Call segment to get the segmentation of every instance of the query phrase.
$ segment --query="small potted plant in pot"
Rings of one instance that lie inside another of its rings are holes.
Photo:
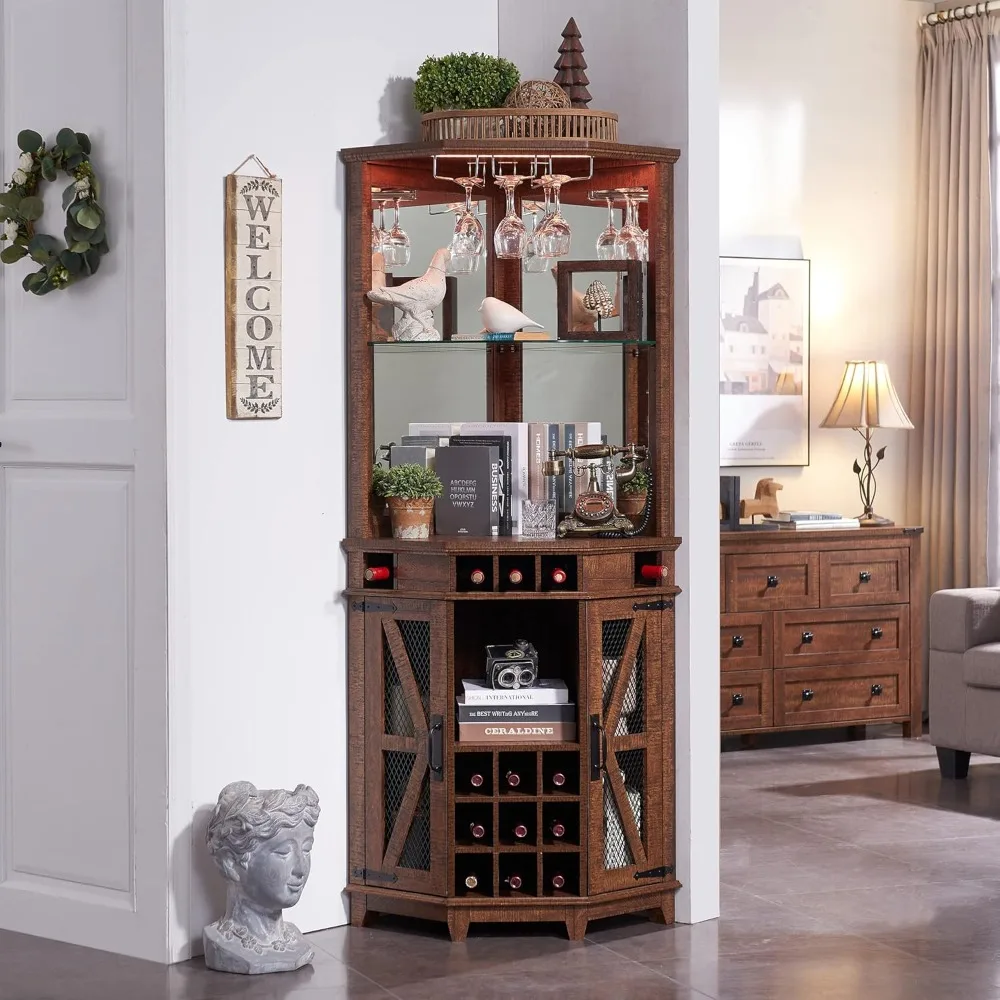
[[[387,537],[390,533],[390,521],[387,500],[382,490],[384,480],[389,470],[377,461],[372,467],[372,492],[369,505],[371,527],[375,537]]]
[[[631,479],[619,485],[617,496],[617,505],[620,513],[630,518],[635,524],[642,516],[644,511],[651,482],[651,476],[647,469],[639,467]]]
[[[383,471],[378,486],[382,496],[387,497],[392,527],[392,536],[397,539],[428,539],[432,532],[434,499],[442,494],[442,482],[435,473],[421,465],[413,463],[404,463]]]
[[[439,57],[427,57],[419,67],[414,88],[414,103],[418,111],[424,114],[443,111],[484,109],[501,107],[510,91],[518,84],[520,77],[517,67],[509,60],[482,53],[454,53]]]

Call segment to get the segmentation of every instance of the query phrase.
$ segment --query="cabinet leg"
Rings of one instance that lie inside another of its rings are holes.
[[[668,926],[673,924],[674,920],[672,901],[668,901],[648,911],[648,917],[652,922]]]
[[[565,920],[568,938],[572,941],[582,941],[585,937],[588,925],[588,918],[585,912],[574,912],[570,915]]]
[[[923,734],[923,721],[920,716],[916,716],[908,722],[902,723],[902,734],[903,738],[920,738]]]
[[[941,776],[946,779],[966,779],[968,775],[971,753],[967,751],[955,750],[942,747],[936,747],[937,754]]]
[[[448,911],[448,928],[450,936],[452,942],[459,943],[465,941],[468,933],[470,922],[470,917],[468,913],[463,910],[454,909]]]
[[[355,893],[350,893],[350,918],[351,926],[356,927],[363,927],[368,926],[369,920],[367,902],[367,896]]]

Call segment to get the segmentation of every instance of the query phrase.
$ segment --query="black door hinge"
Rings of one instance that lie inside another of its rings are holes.
[[[366,881],[398,882],[398,876],[395,874],[356,867],[352,869],[352,876]]]
[[[656,611],[660,610],[673,609],[674,605],[673,599],[662,599],[660,600],[642,603],[637,603],[633,604],[633,611]]]
[[[351,610],[363,612],[386,612],[393,613],[397,611],[397,606],[391,602],[370,599],[364,600],[356,600],[351,602]]]
[[[674,866],[660,866],[648,870],[635,873],[633,877],[637,880],[648,878],[663,878],[674,873]]]

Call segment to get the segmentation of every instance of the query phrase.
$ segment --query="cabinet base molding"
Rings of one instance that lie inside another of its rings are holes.
[[[653,886],[603,893],[600,897],[502,898],[486,901],[462,897],[440,898],[418,893],[409,893],[369,886],[348,885],[345,890],[351,895],[351,925],[357,927],[370,926],[373,914],[381,913],[404,916],[446,923],[453,942],[464,941],[471,924],[499,922],[509,923],[546,922],[564,923],[570,940],[583,940],[590,920],[636,913],[641,914],[658,923],[669,925],[674,923],[674,895],[681,883],[672,881]]]

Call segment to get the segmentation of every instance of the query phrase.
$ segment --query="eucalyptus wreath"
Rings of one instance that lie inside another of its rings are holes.
[[[0,263],[11,264],[27,256],[40,265],[38,270],[28,274],[21,283],[25,290],[37,295],[60,289],[97,272],[101,257],[109,251],[105,213],[99,203],[100,185],[90,160],[91,142],[86,134],[65,127],[58,132],[54,145],[47,148],[40,133],[30,130],[20,131],[17,140],[21,154],[6,191],[0,194],[0,219],[3,223],[0,244],[6,244],[0,252]],[[36,225],[44,213],[44,203],[38,192],[42,181],[55,181],[60,171],[73,179],[63,192],[62,205],[66,215],[64,241],[38,230]]]

